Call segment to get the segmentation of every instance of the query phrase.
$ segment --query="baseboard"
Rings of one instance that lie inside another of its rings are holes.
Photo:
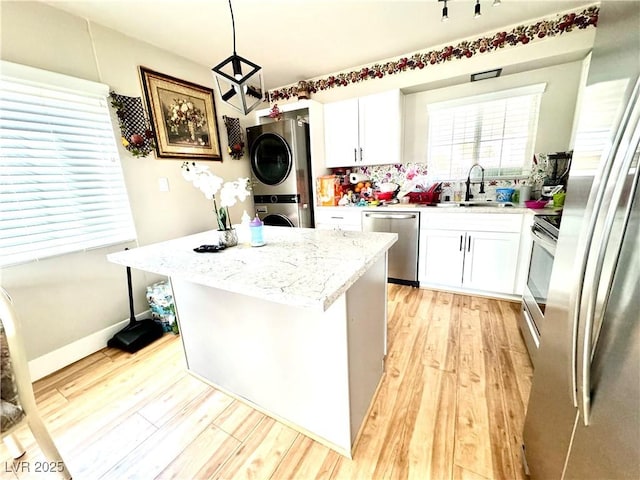
[[[106,347],[107,342],[113,335],[124,327],[129,322],[129,318],[107,328],[80,339],[28,362],[32,382],[40,379],[85,357],[101,349]],[[136,315],[136,319],[148,318],[150,313],[149,310]]]

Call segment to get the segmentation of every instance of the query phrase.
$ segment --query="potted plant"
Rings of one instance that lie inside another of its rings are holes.
[[[206,198],[213,200],[214,210],[217,220],[218,230],[220,233],[220,244],[226,247],[235,246],[238,242],[237,233],[232,226],[228,208],[234,205],[238,200],[243,201],[248,197],[250,193],[248,189],[249,179],[240,177],[236,181],[230,182],[224,182],[222,178],[217,176],[210,171],[208,166],[204,166],[191,162],[184,161],[181,167],[183,176],[186,180],[191,182],[194,186],[202,191]],[[219,191],[220,208],[218,205],[216,195]]]

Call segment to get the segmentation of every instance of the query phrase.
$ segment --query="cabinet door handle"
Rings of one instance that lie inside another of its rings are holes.
[[[463,252],[463,235],[460,235],[460,240],[459,251]]]
[[[471,237],[469,234],[468,239],[468,246],[467,251],[470,252],[471,244]]]
[[[357,148],[354,148],[354,162],[357,162]]]
[[[360,148],[360,160],[362,163],[363,159],[363,150],[364,149]]]

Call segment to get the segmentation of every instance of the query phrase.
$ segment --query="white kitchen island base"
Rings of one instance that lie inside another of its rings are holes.
[[[205,286],[179,279],[171,279],[188,370],[213,385],[251,404],[267,414],[290,425],[342,454],[350,457],[354,442],[382,377],[386,339],[386,256],[383,256],[325,311],[290,306]]]
[[[219,232],[209,231],[108,255],[109,261],[170,277],[179,325],[188,368],[194,375],[349,457],[382,377],[386,350],[387,280],[387,251],[398,239],[394,233],[332,231],[300,228],[264,227],[266,245],[259,248],[238,246],[215,253],[196,253],[193,249],[201,244],[217,244]]]

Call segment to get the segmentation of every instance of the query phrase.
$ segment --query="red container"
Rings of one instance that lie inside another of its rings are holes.
[[[438,203],[440,200],[440,194],[441,192],[440,183],[436,183],[430,187],[428,191],[418,192],[409,192],[408,195],[410,203]]]
[[[392,199],[393,198],[394,192],[376,192],[376,196],[378,200],[387,201]]]

